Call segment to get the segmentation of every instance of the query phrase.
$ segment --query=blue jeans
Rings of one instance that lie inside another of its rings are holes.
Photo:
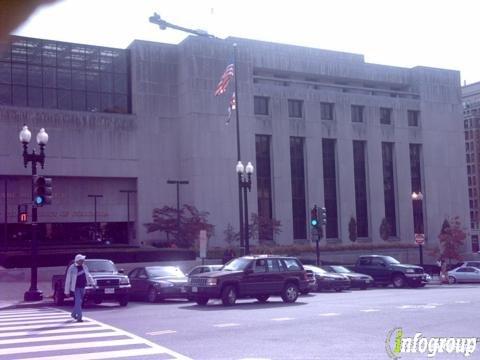
[[[74,298],[74,307],[71,315],[77,319],[82,319],[82,303],[85,291],[85,289],[83,288],[77,288],[75,289]]]

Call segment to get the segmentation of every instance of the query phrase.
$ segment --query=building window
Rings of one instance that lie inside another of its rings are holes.
[[[304,138],[300,137],[290,137],[290,153],[292,200],[293,230],[294,239],[306,239],[306,212],[305,189],[304,149]]]
[[[334,120],[334,103],[322,102],[320,103],[321,111],[321,120]]]
[[[324,202],[327,214],[326,237],[329,238],[338,238],[337,202],[336,166],[336,141],[333,139],[322,139],[323,172],[324,182]]]
[[[390,233],[393,237],[397,235],[396,222],[396,203],[395,194],[394,171],[394,144],[387,142],[382,142],[382,154],[384,189],[384,195],[385,217],[390,227]]]
[[[268,135],[256,135],[255,139],[256,141],[256,168],[257,190],[258,216],[264,219],[272,219],[272,198],[271,175],[271,154],[270,149],[271,137]],[[265,231],[265,227],[260,227],[259,240],[273,240],[273,231]]]
[[[254,96],[254,114],[259,115],[269,115],[269,99],[268,97],[260,96]]]
[[[289,117],[296,118],[302,118],[303,116],[303,101],[301,100],[295,100],[289,99],[288,102],[288,109]]]
[[[352,122],[356,122],[360,123],[364,121],[364,106],[354,105],[352,105],[351,108],[351,118]]]
[[[414,127],[418,127],[419,125],[419,120],[420,112],[416,110],[408,110],[408,126]]]
[[[368,211],[367,188],[366,163],[365,150],[366,146],[364,141],[353,141],[354,174],[355,190],[356,217],[357,225],[357,235],[360,237],[368,237]]]
[[[126,113],[130,112],[130,98],[128,56],[128,50],[116,49],[46,40],[28,38],[10,35],[9,42],[6,47],[10,49],[9,53],[0,57],[0,104],[69,110]],[[93,106],[91,99],[96,99]]]
[[[478,235],[472,235],[472,252],[476,253],[480,251]]]
[[[391,125],[392,123],[391,114],[392,116],[392,109],[390,108],[380,108],[380,124],[387,125]]]
[[[410,144],[409,148],[410,152],[410,160],[411,180],[411,184],[412,194],[413,192],[417,193],[422,192],[422,188],[421,184],[422,180],[421,171],[421,144]],[[413,209],[414,231],[416,233],[424,233],[423,209],[422,200],[413,200],[412,203]]]

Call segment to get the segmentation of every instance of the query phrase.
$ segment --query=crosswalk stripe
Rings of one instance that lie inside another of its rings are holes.
[[[30,323],[34,321],[48,319],[50,319],[69,318],[68,314],[51,314],[53,315],[45,316],[44,315],[40,316],[15,318],[1,319],[0,317],[0,325],[4,324],[7,322],[28,322]]]
[[[7,319],[12,319],[26,317],[30,318],[31,317],[37,317],[48,316],[52,315],[59,314],[58,312],[41,312],[39,313],[35,313],[17,314],[19,313],[8,315],[0,315],[0,320]]]
[[[108,332],[97,333],[75,334],[68,335],[48,336],[38,337],[34,338],[32,337],[20,339],[14,339],[0,340],[0,345],[15,344],[25,343],[40,342],[54,341],[61,340],[68,340],[89,338],[96,337],[94,338],[105,337],[117,337],[121,336],[124,337],[125,335],[117,333],[113,331]]]
[[[0,355],[9,355],[26,353],[48,351],[64,350],[83,349],[101,347],[108,347],[139,344],[143,343],[137,339],[123,339],[121,340],[98,341],[88,342],[75,343],[61,344],[53,344],[45,345],[14,348],[0,349]]]
[[[26,325],[16,326],[4,327],[0,328],[0,334],[5,331],[20,330],[37,329],[41,328],[39,329],[45,328],[45,331],[47,328],[58,327],[67,327],[86,326],[91,325],[87,322],[64,322],[58,323],[57,321],[57,323],[38,325]]]
[[[35,310],[31,309],[25,310],[17,309],[19,310],[10,311],[0,310],[0,316],[10,315],[27,314],[36,314],[46,312],[50,312],[53,310]]]
[[[24,331],[10,332],[0,333],[0,338],[16,337],[21,336],[33,336],[51,334],[55,334],[59,333],[62,334],[72,332],[102,331],[109,330],[110,329],[99,326],[95,324],[91,323],[89,327],[77,327],[57,329],[50,330],[28,331]]]
[[[26,320],[18,322],[17,321],[11,322],[6,322],[0,323],[0,329],[1,331],[3,326],[12,325],[31,324],[40,324],[53,323],[57,322],[58,323],[62,320],[71,321],[72,319],[68,316],[64,316],[64,317],[56,319],[56,318],[51,319],[37,320],[30,320],[26,321]]]
[[[67,355],[53,356],[43,357],[27,358],[23,358],[23,360],[94,360],[109,359],[122,358],[136,356],[142,356],[162,354],[164,353],[161,349],[153,348],[145,348],[143,349],[134,349],[115,351],[110,351],[94,353],[81,354]],[[175,359],[186,360],[191,360],[186,357],[179,357]]]

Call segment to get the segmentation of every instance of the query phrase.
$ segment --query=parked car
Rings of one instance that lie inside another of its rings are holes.
[[[329,290],[334,290],[338,292],[349,289],[351,284],[351,283],[348,277],[341,274],[332,273],[325,270],[319,267],[311,265],[304,265],[305,270],[312,273],[315,277],[316,281],[316,291]]]
[[[369,287],[373,286],[374,281],[372,277],[369,275],[354,272],[347,268],[343,266],[337,265],[328,265],[320,267],[328,272],[332,272],[346,276],[350,279],[351,284],[351,288],[359,288],[363,290],[367,289]]]
[[[85,289],[84,301],[93,301],[96,305],[108,300],[118,301],[121,306],[127,306],[131,287],[128,276],[123,275],[123,270],[118,270],[112,261],[104,259],[86,259],[85,263],[95,282],[95,286],[87,286]],[[54,293],[53,297],[56,305],[62,305],[65,299],[64,290],[66,272],[72,261],[66,268],[64,275],[54,275],[52,278],[52,286]]]
[[[407,285],[413,287],[422,287],[426,285],[427,281],[427,275],[422,267],[414,265],[402,264],[397,260],[391,256],[377,255],[364,255],[359,257],[353,270],[356,272],[366,274],[372,276],[376,284],[378,284],[386,287],[390,284],[397,288],[401,288]]]
[[[128,275],[132,286],[131,293],[133,297],[141,298],[153,303],[162,300],[171,298],[188,298],[185,286],[187,285],[187,278],[183,272],[178,267],[172,266],[149,266],[145,267],[138,267],[132,270]]]
[[[461,264],[460,267],[474,267],[478,269],[480,269],[480,261],[466,261]]]
[[[285,303],[292,303],[296,301],[300,292],[308,289],[308,279],[305,271],[300,261],[293,257],[264,255],[258,256],[246,256],[234,259],[227,263],[221,270],[193,275],[188,278],[188,294],[200,305],[206,305],[210,298],[219,298],[225,306],[233,305],[240,298],[255,298],[260,302],[266,302],[270,296],[280,295]]]
[[[462,266],[448,272],[448,279],[450,284],[457,283],[467,283],[480,282],[480,269],[472,266],[468,267],[466,266]]]
[[[203,273],[220,270],[223,266],[224,265],[198,265],[189,270],[186,275],[187,277],[193,275]]]

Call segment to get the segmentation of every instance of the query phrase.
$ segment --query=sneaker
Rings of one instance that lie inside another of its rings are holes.
[[[77,318],[77,322],[82,322],[84,321],[80,318]]]
[[[77,315],[72,313],[71,316],[73,319],[77,319]]]

